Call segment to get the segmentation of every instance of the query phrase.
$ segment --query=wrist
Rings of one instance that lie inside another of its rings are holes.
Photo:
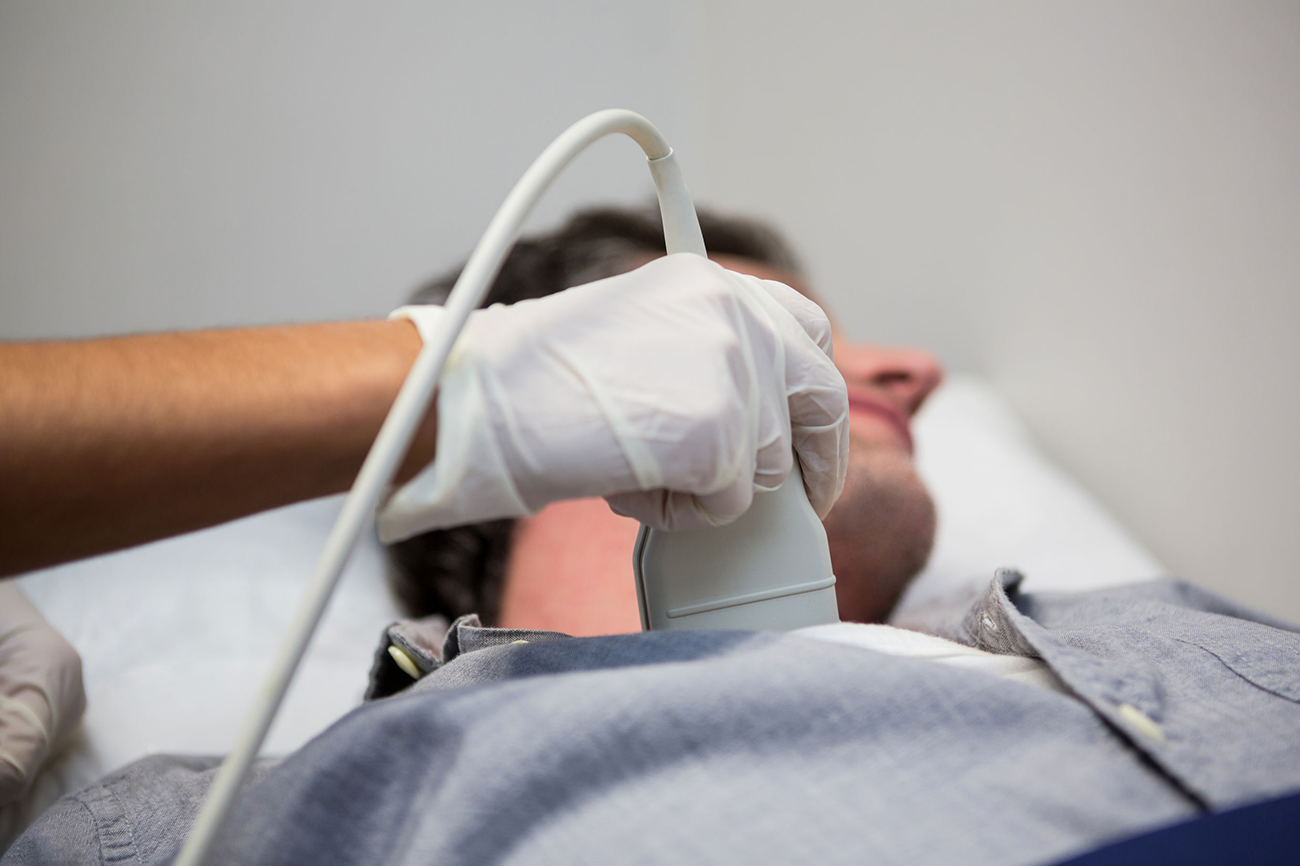
[[[423,420],[414,435],[405,457],[394,479],[395,483],[405,483],[433,461],[436,453],[437,437],[437,391],[434,392]],[[407,318],[391,318],[384,324],[391,335],[392,344],[402,352],[404,362],[398,383],[399,390],[423,346],[422,335],[415,322]]]

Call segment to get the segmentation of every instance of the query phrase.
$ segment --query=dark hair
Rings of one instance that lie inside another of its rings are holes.
[[[540,297],[629,270],[638,258],[666,252],[658,208],[632,209],[602,208],[580,211],[555,232],[520,240],[513,248],[489,292],[483,306]],[[400,601],[412,616],[443,615],[450,620],[475,611],[486,625],[496,624],[514,523],[511,518],[426,532],[388,547],[394,565],[389,578]],[[802,270],[786,241],[770,227],[751,219],[721,216],[700,210],[699,221],[708,252],[745,258],[798,276]],[[459,269],[423,284],[412,296],[412,303],[444,303],[460,273]]]

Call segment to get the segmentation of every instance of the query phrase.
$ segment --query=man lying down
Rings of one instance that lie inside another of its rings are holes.
[[[736,516],[755,484],[779,481],[792,442],[830,539],[842,620],[880,622],[927,557],[935,512],[911,465],[908,421],[942,375],[928,354],[855,346],[834,335],[835,380],[827,378],[832,332],[817,308],[772,279],[804,290],[793,258],[771,233],[746,222],[703,219],[706,244],[728,271],[663,253],[653,215],[606,212],[581,215],[556,234],[519,246],[490,298],[511,305],[478,312],[438,399],[437,458],[395,493],[380,519],[402,569],[399,588],[414,617],[389,627],[378,650],[367,702],[290,757],[260,763],[209,863],[353,863],[822,862],[1026,864],[1051,862],[1145,830],[1300,790],[1300,633],[1178,580],[1079,594],[1023,594],[1015,571],[999,572],[979,597],[951,600],[903,629],[846,623],[789,633],[637,632],[639,623],[629,558],[638,517],[661,525],[700,526]],[[691,411],[667,419],[646,439],[667,480],[646,490],[590,393],[614,394],[623,417],[682,405],[656,383],[681,348],[667,338],[642,341],[631,354],[614,347],[653,326],[702,342],[724,334],[725,352],[754,352],[725,371],[771,368],[780,342],[793,433],[711,416],[750,461],[742,482],[716,475],[717,456],[694,466],[679,446],[698,434]],[[8,851],[6,863],[166,863],[176,852],[214,775],[216,759],[157,757],[141,761],[58,803]],[[422,290],[419,301],[440,301],[449,279]],[[424,327],[437,311],[404,312]],[[684,291],[710,300],[688,308]]]

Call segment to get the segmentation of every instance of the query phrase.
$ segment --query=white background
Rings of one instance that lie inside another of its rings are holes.
[[[929,345],[952,367],[990,376],[1028,420],[1042,443],[1179,574],[1300,621],[1300,464],[1297,459],[1300,297],[1300,4],[1248,2],[754,2],[266,3],[0,2],[0,338],[63,337],[181,327],[327,319],[385,313],[421,280],[461,261],[515,178],[558,131],[590,110],[621,105],[647,114],[673,142],[700,202],[768,216],[793,236],[834,313],[856,338]],[[578,203],[646,201],[651,186],[630,141],[603,141],[556,186],[533,225],[551,224]]]

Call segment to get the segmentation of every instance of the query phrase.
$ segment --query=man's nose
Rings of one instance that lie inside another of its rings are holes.
[[[866,386],[881,392],[910,417],[917,411],[931,392],[943,381],[943,368],[937,358],[925,350],[907,347],[888,347],[855,343],[839,340],[834,347],[836,365],[850,386]]]

